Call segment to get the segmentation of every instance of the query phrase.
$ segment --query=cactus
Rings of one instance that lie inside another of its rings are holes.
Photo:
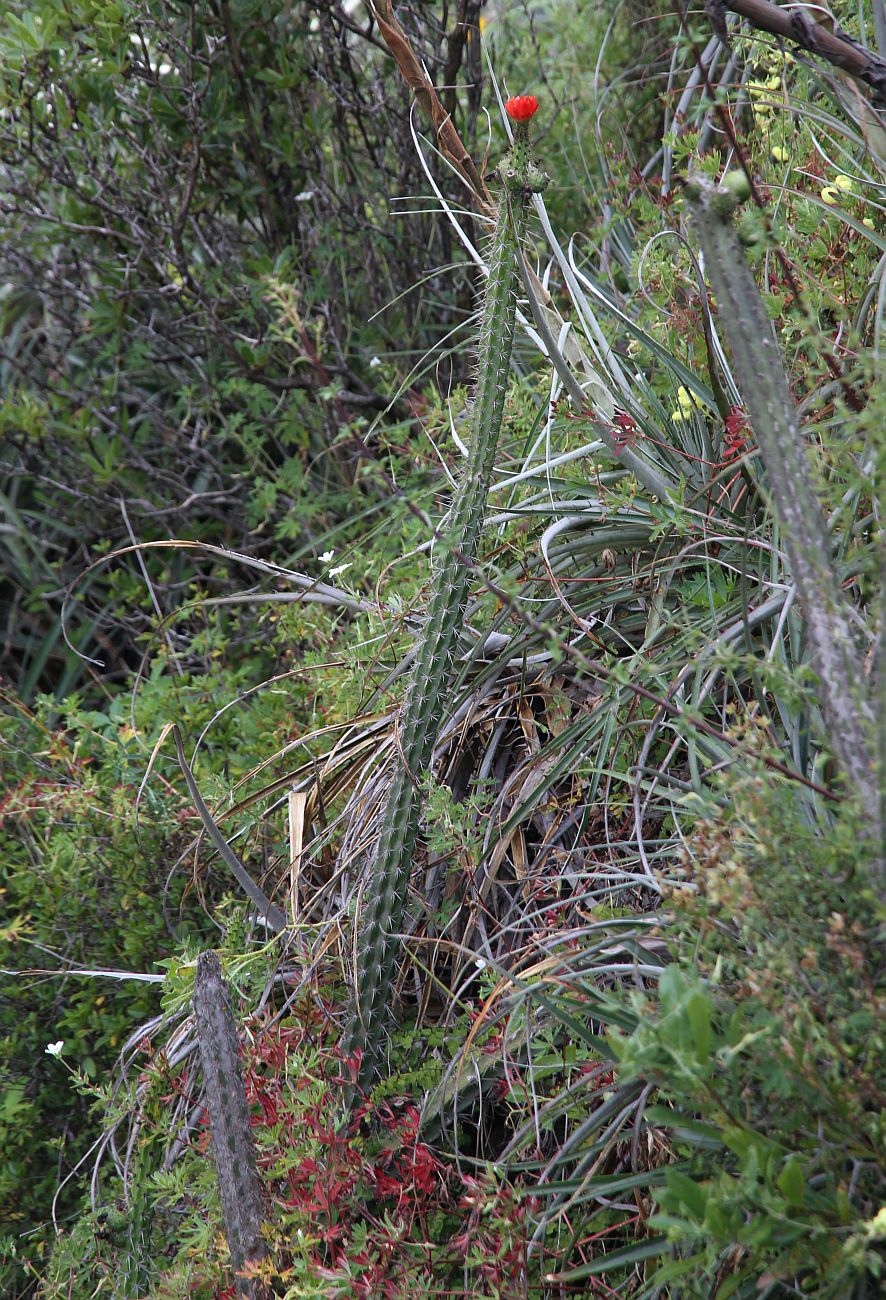
[[[238,1294],[251,1300],[257,1300],[263,1289],[256,1281],[239,1276],[247,1262],[259,1260],[266,1252],[260,1233],[263,1210],[236,1028],[226,985],[216,953],[207,952],[200,955],[197,962],[194,1008],[226,1237],[235,1274]]]
[[[146,1159],[136,1154],[126,1193],[126,1234],[121,1263],[121,1278],[118,1296],[136,1299],[148,1293],[151,1277],[151,1240],[153,1220],[153,1208],[148,1197],[149,1180],[151,1171]]]
[[[452,663],[469,593],[472,562],[477,550],[504,409],[516,315],[515,282],[517,245],[523,236],[530,197],[545,187],[547,179],[531,159],[528,122],[538,107],[534,97],[524,96],[509,100],[506,107],[515,124],[513,146],[497,170],[505,192],[497,213],[481,319],[477,371],[468,454],[449,510],[436,540],[429,601],[399,721],[397,765],[386,795],[377,847],[357,917],[355,990],[343,1046],[348,1055],[361,1052],[359,1080],[365,1087],[378,1073],[388,1024],[410,876],[418,837],[421,806],[420,781],[430,765],[451,679]]]
[[[735,377],[750,418],[765,468],[767,483],[803,611],[812,664],[819,676],[821,706],[831,741],[848,786],[856,793],[874,845],[874,871],[882,875],[883,857],[880,797],[875,765],[874,708],[865,687],[865,677],[852,634],[849,609],[834,569],[827,525],[816,494],[801,433],[778,345],[733,225],[732,216],[740,196],[702,180],[692,180],[686,188],[705,259],[705,268],[721,307],[721,326],[730,346]]]

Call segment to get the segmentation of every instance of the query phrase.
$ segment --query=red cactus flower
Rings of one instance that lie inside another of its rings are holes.
[[[535,96],[524,95],[511,98],[505,104],[506,111],[512,119],[519,122],[526,121],[534,115],[538,108],[538,102]]]

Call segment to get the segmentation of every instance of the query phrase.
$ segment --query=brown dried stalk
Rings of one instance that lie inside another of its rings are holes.
[[[367,6],[375,18],[382,36],[397,63],[403,78],[432,124],[435,132],[437,146],[459,174],[471,193],[474,203],[483,215],[495,217],[495,205],[482,177],[468,150],[463,143],[426,70],[413,49],[394,12],[391,0],[366,0]]]
[[[831,18],[827,24],[816,20],[816,11],[798,7],[785,7],[763,0],[707,0],[707,9],[718,34],[725,35],[724,12],[730,11],[745,19],[755,28],[788,40],[808,52],[818,56],[867,85],[874,91],[873,102],[878,107],[886,107],[886,62],[851,37]]]

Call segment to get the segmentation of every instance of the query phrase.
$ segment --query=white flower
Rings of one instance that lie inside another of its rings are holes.
[[[47,1044],[45,1048],[45,1053],[53,1057],[59,1058],[62,1053],[64,1045],[64,1040],[59,1040],[55,1042]]]
[[[334,577],[344,572],[352,566],[352,562],[348,562],[330,569],[329,574],[330,577]]]
[[[319,555],[319,561],[324,564],[328,563],[334,556],[335,553],[334,550],[328,550]]]
[[[381,362],[378,356],[373,356],[369,362],[369,368],[375,368],[381,365]]]
[[[475,959],[475,965],[480,972],[486,968],[487,962],[482,958]]]
[[[886,1206],[882,1206],[874,1217],[863,1225],[867,1236],[869,1240],[880,1240],[886,1237]]]

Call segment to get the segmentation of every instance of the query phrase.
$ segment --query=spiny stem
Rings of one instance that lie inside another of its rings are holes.
[[[875,713],[852,632],[850,611],[834,568],[828,528],[816,494],[805,447],[778,344],[731,221],[737,200],[728,192],[699,179],[686,186],[709,277],[720,304],[722,328],[731,350],[733,370],[766,468],[766,481],[802,607],[812,664],[819,677],[821,704],[831,743],[842,768],[847,787],[857,795],[875,846],[875,873],[881,877],[884,869],[879,789],[875,769]]]
[[[258,1300],[265,1290],[256,1280],[243,1277],[242,1270],[248,1262],[258,1260],[267,1253],[260,1233],[263,1211],[249,1111],[245,1090],[237,1033],[227,988],[217,956],[212,952],[205,952],[197,958],[194,1010],[226,1237],[236,1278],[237,1294],[247,1300]]]
[[[517,248],[524,235],[529,197],[544,188],[546,180],[531,158],[527,120],[535,110],[535,101],[525,97],[509,101],[508,109],[516,119],[513,148],[498,169],[504,192],[497,216],[481,318],[478,363],[469,448],[450,509],[435,543],[430,597],[398,728],[398,761],[388,789],[377,848],[357,916],[357,966],[350,1018],[343,1045],[347,1055],[361,1052],[360,1083],[366,1087],[379,1073],[391,1011],[410,878],[420,829],[421,779],[431,765],[434,747],[445,707],[455,652],[471,585],[471,566],[478,548],[506,397],[516,315],[515,281]]]

